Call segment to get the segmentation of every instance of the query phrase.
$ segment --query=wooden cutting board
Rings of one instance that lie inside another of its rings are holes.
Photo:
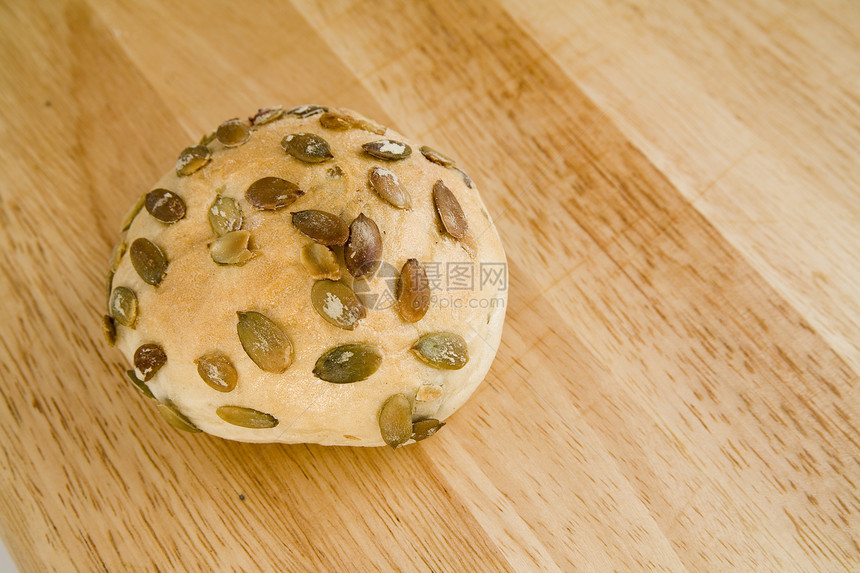
[[[860,83],[860,5],[849,2],[677,2],[664,12],[645,2],[481,1],[386,2],[202,2],[160,0],[0,2],[0,160],[0,295],[0,533],[22,571],[344,571],[633,571],[835,571],[860,569],[859,453],[860,284]],[[245,444],[173,432],[124,380],[125,359],[103,343],[100,328],[106,263],[127,205],[172,165],[179,150],[227,118],[248,115],[262,105],[313,103],[353,107],[457,158],[480,187],[508,249],[510,280],[508,319],[500,353],[485,383],[435,438],[400,450]]]

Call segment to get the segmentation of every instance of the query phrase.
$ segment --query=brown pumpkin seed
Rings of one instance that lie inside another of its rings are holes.
[[[428,418],[414,423],[412,426],[412,433],[411,437],[417,442],[427,438],[433,435],[446,424],[445,423],[433,418]]]
[[[361,146],[366,153],[377,158],[392,161],[405,159],[410,156],[412,151],[410,146],[404,143],[398,141],[387,139],[382,139],[375,141],[366,143]]]
[[[469,360],[468,348],[464,339],[457,334],[446,332],[435,332],[422,335],[412,348],[418,357],[431,366],[436,368],[454,370],[461,369]]]
[[[146,196],[145,203],[146,209],[153,217],[162,222],[170,224],[178,221],[185,217],[186,213],[186,207],[184,202],[180,196],[166,189],[158,189],[150,191]]]
[[[139,392],[144,396],[151,399],[155,400],[155,396],[153,395],[151,391],[146,384],[137,377],[134,370],[127,370],[126,374],[129,379],[137,390]]]
[[[411,410],[409,399],[403,394],[395,394],[387,399],[380,410],[378,419],[381,435],[386,444],[395,449],[410,439],[413,432],[413,427],[411,417]]]
[[[229,232],[215,240],[211,245],[210,254],[214,262],[220,265],[235,265],[240,266],[245,264],[254,257],[254,253],[249,250],[248,246],[250,238],[250,232],[246,230],[238,230]]]
[[[133,266],[140,277],[149,284],[154,286],[158,286],[165,276],[168,265],[168,261],[165,255],[161,249],[151,241],[145,238],[138,238],[132,244],[129,250],[129,256]]]
[[[237,118],[224,121],[217,129],[216,134],[217,140],[226,147],[234,147],[239,146],[247,142],[250,136],[250,126]]]
[[[371,187],[383,200],[400,209],[410,209],[412,204],[410,195],[406,190],[395,173],[383,167],[376,166],[371,169],[369,173],[369,183]]]
[[[340,131],[344,131],[355,127],[356,122],[355,119],[348,115],[338,111],[331,110],[320,115],[319,120],[320,124],[323,128]]]
[[[227,405],[217,408],[216,413],[221,419],[230,424],[246,428],[259,429],[273,428],[277,426],[279,422],[275,417],[270,414],[249,408],[244,407]]]
[[[235,199],[218,195],[208,211],[208,216],[210,225],[214,233],[218,236],[222,236],[232,231],[237,231],[242,228],[243,216],[241,208]]]
[[[191,433],[198,433],[202,431],[194,425],[191,421],[174,406],[164,403],[159,403],[157,406],[157,410],[167,422],[176,429]]]
[[[273,106],[275,107],[260,108],[255,115],[249,118],[250,123],[255,127],[267,124],[277,120],[283,117],[285,112],[282,106]]]
[[[302,249],[301,256],[301,261],[312,278],[323,279],[340,280],[340,267],[333,252],[325,246],[318,243],[309,243]]]
[[[362,213],[351,223],[349,237],[344,248],[344,259],[347,269],[353,277],[358,278],[370,275],[377,271],[381,264],[382,250],[382,240],[379,229],[374,221]]]
[[[367,313],[366,309],[358,299],[350,287],[342,283],[329,280],[319,280],[313,286],[311,292],[311,299],[313,307],[322,318],[334,326],[348,330],[353,330],[358,320],[365,318]]]
[[[186,147],[180,154],[175,167],[178,176],[187,176],[194,173],[206,165],[211,159],[211,151],[204,145]]]
[[[455,167],[455,161],[436,150],[426,145],[420,148],[422,155],[429,161],[447,168]]]
[[[267,372],[280,373],[286,370],[292,362],[292,345],[290,340],[281,328],[274,322],[263,314],[253,311],[237,312],[238,319],[237,330],[238,336],[243,347],[247,354],[258,367]]]
[[[302,105],[290,109],[285,113],[304,119],[326,112],[328,108],[323,106],[315,105]]]
[[[127,287],[121,286],[114,289],[111,295],[110,302],[110,314],[115,321],[124,326],[134,329],[138,312],[138,300],[134,291]]]
[[[121,232],[127,231],[130,227],[137,215],[143,207],[146,199],[147,194],[143,193],[125,215],[121,223]]]
[[[277,210],[288,206],[297,200],[298,197],[303,195],[304,193],[296,184],[278,177],[265,177],[256,181],[250,185],[245,194],[246,199],[256,208],[260,210]]]
[[[197,366],[198,374],[205,383],[214,389],[221,392],[230,392],[236,387],[238,375],[234,365],[226,355],[220,352],[214,352],[198,358],[194,361]]]
[[[114,318],[108,315],[104,315],[102,324],[104,337],[107,344],[111,347],[115,346],[117,338],[117,332]]]
[[[397,284],[397,299],[399,312],[405,321],[412,323],[416,322],[423,318],[429,308],[431,296],[430,284],[423,266],[415,259],[409,259],[403,266]]]
[[[468,224],[465,215],[459,202],[449,188],[440,180],[435,183],[433,190],[433,198],[436,210],[444,230],[450,235],[458,239],[462,239],[465,236],[468,229]]]
[[[384,135],[387,129],[386,127],[379,124],[373,121],[367,119],[361,118],[357,118],[355,121],[355,127],[364,131],[367,131],[379,135]]]
[[[109,261],[109,266],[110,272],[115,272],[119,265],[123,256],[127,249],[127,245],[125,241],[121,241],[115,245],[112,251]]]
[[[140,346],[134,353],[133,361],[136,373],[144,382],[149,381],[166,362],[167,358],[166,354],[162,348],[156,344],[149,343]]]
[[[336,215],[321,210],[305,210],[292,213],[292,223],[300,232],[317,242],[325,246],[343,245],[349,236],[349,229],[344,221]]]
[[[364,380],[371,376],[379,367],[382,361],[382,354],[376,347],[363,343],[354,343],[338,346],[327,351],[317,360],[313,373],[317,377],[325,381],[339,384],[352,383]]]
[[[325,162],[333,157],[328,144],[322,137],[311,133],[294,133],[284,137],[281,144],[285,151],[293,157],[303,162],[312,164]]]

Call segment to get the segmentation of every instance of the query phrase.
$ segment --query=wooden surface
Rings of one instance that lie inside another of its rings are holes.
[[[22,571],[402,570],[407,571],[839,571],[860,569],[860,395],[860,167],[860,4],[848,1],[675,2],[670,12],[637,2],[514,1],[348,2],[30,1],[0,1],[0,218],[3,258],[0,268],[0,533]],[[459,158],[480,187],[508,249],[511,283],[508,319],[499,356],[483,386],[437,437],[400,451],[234,443],[173,432],[122,378],[126,361],[102,342],[103,277],[120,218],[133,200],[172,165],[179,150],[222,121],[265,105],[311,103],[350,106]]]

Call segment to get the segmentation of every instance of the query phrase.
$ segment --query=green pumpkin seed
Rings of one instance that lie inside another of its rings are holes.
[[[217,129],[216,134],[217,140],[226,147],[234,147],[239,146],[247,142],[250,136],[250,126],[237,118],[224,121]]]
[[[326,112],[328,108],[323,106],[313,105],[302,105],[290,109],[285,113],[304,119]]]
[[[174,406],[164,403],[159,403],[157,406],[157,410],[167,422],[176,429],[191,433],[198,433],[202,431],[194,425],[191,421]]]
[[[148,212],[156,219],[164,223],[174,223],[185,217],[186,213],[186,207],[184,202],[180,196],[166,189],[156,189],[151,191],[146,195],[145,202],[145,206]]]
[[[336,215],[320,210],[305,210],[292,213],[292,223],[300,232],[317,242],[325,246],[344,245],[349,235],[349,229],[344,221]]]
[[[147,194],[143,193],[125,215],[121,223],[121,227],[120,231],[123,232],[127,231],[130,227],[137,215],[143,207],[146,199]]]
[[[110,272],[115,272],[120,264],[121,260],[127,249],[127,245],[125,241],[121,241],[115,245],[112,251],[109,261],[109,266]]]
[[[117,338],[117,333],[114,318],[108,315],[104,315],[102,325],[103,329],[103,333],[105,340],[110,347],[115,346]]]
[[[371,169],[369,173],[369,183],[371,187],[383,200],[400,209],[410,209],[412,204],[410,195],[406,190],[395,173],[383,167],[376,166]]]
[[[411,407],[408,398],[403,394],[395,394],[387,399],[380,410],[378,419],[381,435],[386,444],[395,449],[410,439],[413,433],[413,427],[411,417]]]
[[[229,232],[215,240],[212,244],[210,250],[210,254],[214,262],[220,265],[233,265],[240,266],[245,264],[255,256],[253,252],[249,250],[248,246],[250,238],[250,232],[246,230],[238,230]]]
[[[423,266],[415,259],[409,259],[402,268],[397,284],[397,300],[399,312],[405,321],[412,323],[416,322],[423,318],[429,308],[431,297],[430,284]]]
[[[149,388],[144,382],[139,379],[133,370],[127,370],[126,373],[127,376],[134,386],[142,395],[150,399],[155,400],[155,397]]]
[[[286,370],[292,362],[292,345],[290,340],[280,327],[270,319],[261,313],[253,311],[237,312],[238,320],[237,331],[241,344],[248,355],[257,366],[266,372],[280,373]]]
[[[216,139],[216,131],[212,131],[204,134],[199,141],[197,145],[207,146]]]
[[[468,224],[465,215],[459,202],[449,188],[440,180],[435,183],[433,190],[433,198],[436,210],[444,230],[450,235],[458,239],[464,238],[468,229]]]
[[[217,408],[216,413],[221,419],[230,424],[246,428],[259,429],[272,428],[278,426],[278,420],[272,415],[249,408],[237,406],[230,406],[228,405]]]
[[[340,131],[344,131],[355,127],[356,120],[347,114],[335,110],[331,110],[320,115],[319,120],[320,124],[323,128]]]
[[[289,206],[305,193],[296,184],[278,177],[265,177],[256,181],[250,185],[245,194],[246,199],[256,208],[260,210],[276,210]]]
[[[464,339],[457,334],[446,332],[435,332],[422,335],[412,348],[416,353],[418,357],[431,366],[436,368],[454,370],[461,369],[469,360],[468,348]]]
[[[301,256],[301,262],[307,270],[311,277],[318,279],[323,279],[340,280],[340,267],[333,252],[323,245],[316,243],[309,243],[302,249]]]
[[[382,238],[378,227],[374,221],[362,213],[351,223],[349,237],[344,248],[344,261],[347,269],[353,277],[358,278],[370,275],[377,271],[381,264],[382,258]]]
[[[411,155],[412,151],[410,146],[401,142],[388,139],[383,139],[366,143],[361,146],[367,154],[377,158],[392,161],[406,159]]]
[[[311,133],[294,133],[284,137],[281,144],[285,151],[293,157],[303,162],[312,164],[325,162],[333,157],[328,144],[322,137]]]
[[[275,121],[282,118],[285,112],[282,106],[273,106],[275,107],[260,108],[255,115],[249,118],[250,123],[255,127],[261,126]]]
[[[348,330],[353,330],[358,320],[365,318],[367,311],[350,287],[342,283],[329,280],[321,280],[314,283],[311,292],[311,299],[313,307],[322,318],[334,326]]]
[[[220,352],[214,352],[198,358],[194,361],[197,366],[198,374],[205,383],[214,389],[221,392],[230,392],[236,387],[238,375],[234,365],[226,355]]]
[[[148,343],[140,346],[135,352],[133,359],[136,372],[144,382],[148,381],[163,367],[167,360],[167,357],[163,349],[157,344]]]
[[[218,236],[222,236],[232,231],[237,231],[241,228],[243,221],[243,214],[241,208],[235,199],[218,195],[208,211],[208,216],[210,225],[214,233]]]
[[[159,285],[165,276],[168,265],[168,261],[162,250],[151,241],[145,238],[138,238],[132,244],[129,250],[129,256],[133,266],[140,277],[149,284],[155,286]]]
[[[455,161],[436,150],[426,145],[420,148],[422,155],[429,161],[447,168],[455,167]]]
[[[414,423],[412,426],[412,433],[411,437],[417,442],[427,438],[433,435],[446,424],[445,423],[433,418],[428,418]]]
[[[317,377],[325,381],[339,384],[352,383],[364,380],[371,376],[379,367],[382,361],[382,354],[377,348],[371,345],[362,343],[356,343],[342,345],[328,350],[317,360],[313,373]]]
[[[138,300],[134,291],[127,287],[121,286],[114,289],[111,295],[109,307],[112,318],[121,325],[134,329],[138,312]]]
[[[176,164],[175,168],[178,176],[187,176],[194,173],[206,165],[211,159],[211,152],[205,145],[189,146],[181,152]]]

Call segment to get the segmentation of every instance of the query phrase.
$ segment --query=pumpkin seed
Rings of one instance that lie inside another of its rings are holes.
[[[212,131],[204,134],[199,141],[198,145],[206,146],[210,143],[216,139],[216,131]]]
[[[456,370],[462,368],[469,361],[468,348],[466,342],[462,337],[456,334],[447,332],[435,332],[422,335],[412,348],[421,359],[432,367],[443,369]]]
[[[404,187],[395,173],[383,167],[376,166],[371,169],[369,173],[369,183],[372,189],[383,199],[395,207],[402,209],[407,209],[411,208],[411,197]]]
[[[121,241],[115,245],[112,251],[109,262],[109,266],[110,272],[115,272],[119,265],[123,256],[127,249],[127,245],[125,241]]]
[[[230,424],[246,428],[259,429],[272,428],[278,425],[278,420],[272,415],[249,408],[244,407],[227,405],[217,408],[216,413],[221,419]]]
[[[235,199],[218,195],[208,211],[208,216],[210,225],[214,233],[218,236],[222,236],[232,231],[237,231],[241,228],[243,221],[243,215],[240,207],[238,203]]]
[[[355,121],[355,127],[364,131],[371,132],[378,135],[384,135],[387,129],[386,127],[379,124],[373,121],[367,119],[361,118],[357,118]]]
[[[414,423],[412,426],[412,433],[411,437],[417,442],[427,438],[434,434],[445,425],[445,423],[433,418],[427,418]]]
[[[301,161],[312,164],[325,162],[333,157],[328,144],[322,137],[311,133],[298,133],[285,136],[280,144],[288,154]]]
[[[402,268],[397,284],[397,299],[399,312],[405,321],[412,323],[419,321],[426,313],[429,307],[431,296],[429,280],[423,267],[415,258],[406,261]]]
[[[185,217],[186,213],[186,207],[184,202],[180,196],[166,189],[156,189],[151,191],[146,195],[145,204],[146,209],[153,217],[162,222],[167,223],[174,223]]]
[[[431,384],[424,384],[417,390],[412,409],[412,416],[413,420],[418,420],[435,417],[441,405],[441,398],[443,394],[442,386]]]
[[[134,353],[133,361],[136,373],[144,382],[149,381],[166,362],[167,357],[163,349],[157,344],[149,343],[140,346]]]
[[[296,184],[278,177],[265,177],[256,181],[250,185],[245,194],[246,199],[256,208],[260,210],[277,210],[288,206],[297,200],[298,197],[303,195],[304,193]]]
[[[111,295],[110,302],[110,314],[115,321],[122,325],[130,328],[134,328],[138,312],[138,300],[133,290],[127,287],[121,286],[114,289]]]
[[[325,246],[318,243],[309,243],[302,249],[301,256],[301,261],[311,276],[316,279],[323,279],[340,280],[340,267],[333,252]]]
[[[412,151],[410,146],[404,143],[398,141],[387,139],[382,139],[375,141],[366,143],[361,146],[366,153],[377,158],[392,161],[405,159],[409,157]]]
[[[374,346],[363,343],[354,343],[338,346],[327,351],[317,360],[313,373],[317,377],[325,381],[339,384],[359,382],[366,379],[376,372],[382,361],[381,352]]]
[[[134,386],[142,395],[146,397],[154,400],[155,398],[148,386],[142,381],[136,375],[134,370],[127,370],[126,374]]]
[[[238,320],[237,331],[241,344],[248,355],[257,366],[266,372],[280,373],[286,370],[292,362],[292,345],[289,338],[277,324],[263,314],[253,311],[237,312]]]
[[[374,221],[362,213],[351,223],[349,237],[344,248],[344,258],[347,269],[353,277],[358,278],[372,274],[377,271],[381,264],[382,250],[382,239],[378,227]]]
[[[436,210],[444,230],[450,235],[458,239],[462,239],[465,236],[468,229],[468,224],[465,215],[459,202],[449,188],[440,180],[435,183],[433,190],[433,198]]]
[[[138,238],[131,245],[129,252],[129,256],[133,266],[140,277],[149,284],[154,286],[158,286],[165,276],[168,265],[168,261],[162,250],[151,241],[145,238]]]
[[[250,136],[250,126],[237,118],[233,118],[224,122],[217,128],[216,134],[217,140],[226,147],[234,147],[239,146],[247,142]]]
[[[349,236],[349,229],[340,217],[324,211],[316,210],[305,210],[292,213],[292,223],[300,232],[322,245],[331,246],[344,244]]]
[[[386,444],[395,449],[410,439],[413,432],[413,427],[411,417],[411,410],[409,399],[403,394],[395,394],[387,399],[380,410],[378,419],[381,435]]]
[[[461,177],[468,188],[473,188],[473,183],[471,179],[465,172],[460,169],[456,167],[453,167],[454,170],[458,172],[461,176]]]
[[[185,148],[180,154],[175,167],[178,176],[187,176],[194,173],[206,165],[211,159],[211,151],[204,145],[198,145]]]
[[[277,120],[283,117],[285,112],[282,106],[273,106],[275,107],[260,108],[255,115],[249,118],[250,123],[255,127],[261,126]]]
[[[117,338],[117,332],[114,318],[108,315],[104,315],[102,324],[104,337],[107,344],[111,347],[115,346]]]
[[[125,215],[121,223],[121,232],[127,231],[130,227],[133,221],[144,205],[147,194],[143,193]]]
[[[289,109],[286,113],[304,119],[326,112],[328,108],[323,106],[313,105],[303,105]]]
[[[326,172],[327,179],[337,179],[342,178],[345,174],[342,168],[338,165],[333,165],[335,166],[329,168]]]
[[[167,422],[176,429],[192,433],[198,433],[202,431],[194,425],[191,421],[174,406],[166,403],[160,403],[156,406],[158,411]]]
[[[246,263],[254,257],[254,253],[248,249],[250,237],[250,232],[246,230],[238,230],[229,232],[215,240],[211,245],[210,254],[214,262],[221,265],[235,265],[240,266]]]
[[[322,280],[315,282],[311,290],[311,299],[313,307],[321,317],[334,326],[348,330],[353,330],[358,320],[365,318],[367,311],[350,287],[342,283],[329,280]]]
[[[320,125],[324,128],[340,131],[344,131],[349,129],[355,127],[356,120],[350,116],[341,112],[333,110],[330,110],[320,115],[319,119]]]
[[[198,358],[194,361],[197,366],[197,370],[199,375],[204,382],[214,389],[221,392],[227,392],[231,391],[236,387],[238,376],[237,372],[233,364],[227,356],[220,352],[214,352]]]
[[[429,161],[447,168],[455,167],[455,161],[438,151],[426,145],[420,148],[422,155]]]
[[[432,384],[423,384],[418,390],[416,394],[416,402],[431,402],[441,398],[443,392],[442,387]]]

